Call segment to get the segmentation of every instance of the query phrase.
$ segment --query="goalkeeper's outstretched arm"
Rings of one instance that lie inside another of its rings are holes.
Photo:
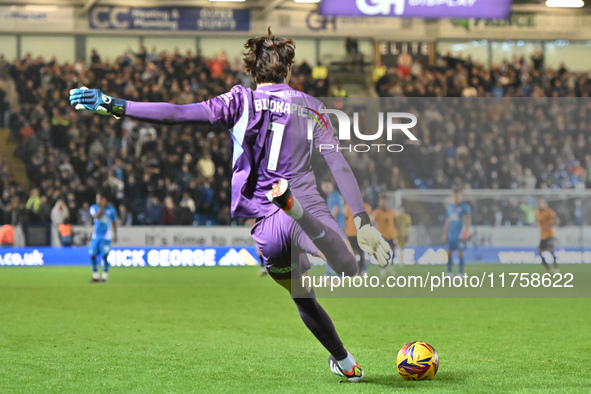
[[[126,116],[153,123],[167,124],[190,123],[205,123],[214,124],[215,118],[209,107],[203,103],[199,103],[182,105],[178,105],[167,103],[150,103],[129,101],[108,96],[96,89],[88,89],[84,87],[78,89],[72,89],[70,92],[70,104],[75,106],[76,110],[88,110],[103,115],[111,115],[117,117]]]
[[[142,120],[153,123],[167,124],[190,123],[203,123],[214,124],[214,117],[209,107],[202,103],[187,104],[183,105],[178,105],[167,103],[150,103],[127,101],[125,115],[133,118]]]

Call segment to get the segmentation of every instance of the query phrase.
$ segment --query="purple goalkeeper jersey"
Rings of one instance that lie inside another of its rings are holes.
[[[338,148],[338,144],[329,117],[310,116],[325,106],[318,100],[291,88],[286,84],[263,86],[254,91],[236,85],[230,92],[201,103],[178,105],[164,103],[126,102],[125,115],[145,121],[166,124],[189,123],[204,123],[223,125],[230,133],[233,151],[232,201],[231,206],[232,217],[259,218],[271,215],[279,209],[268,201],[265,195],[280,178],[290,179],[292,192],[306,208],[324,202],[316,188],[316,183],[310,161],[313,147],[320,148],[343,196],[355,215],[365,212],[359,188],[350,168]],[[314,126],[312,134],[308,139],[308,124]]]
[[[204,102],[213,115],[213,123],[220,123],[228,128],[233,148],[232,165],[232,198],[231,209],[233,217],[256,218],[268,216],[279,209],[266,199],[266,194],[279,179],[284,178],[290,181],[292,192],[299,197],[314,197],[319,196],[310,160],[313,143],[316,148],[321,144],[338,145],[331,130],[323,130],[315,126],[313,140],[308,139],[308,116],[306,107],[316,111],[324,107],[320,101],[304,93],[294,90],[286,84],[276,84],[258,87],[255,91],[239,85],[234,87],[227,93]],[[322,149],[323,156],[332,151]]]

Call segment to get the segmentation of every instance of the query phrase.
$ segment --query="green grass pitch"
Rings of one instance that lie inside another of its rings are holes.
[[[89,284],[90,268],[83,267],[0,268],[0,392],[51,392],[76,393],[99,392],[151,393],[220,392],[387,392],[409,390],[413,392],[591,392],[591,310],[589,299],[322,299],[321,303],[332,317],[346,347],[354,354],[366,372],[366,382],[359,384],[341,383],[328,369],[326,352],[301,322],[288,293],[267,277],[258,278],[256,268],[113,268],[108,284]],[[440,357],[440,370],[433,381],[407,382],[400,378],[394,365],[399,347],[412,340],[426,341],[436,348]]]

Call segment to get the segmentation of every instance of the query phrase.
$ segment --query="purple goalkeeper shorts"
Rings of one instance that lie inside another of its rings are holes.
[[[258,221],[251,229],[251,234],[255,240],[258,248],[264,258],[266,267],[270,275],[276,280],[297,278],[310,269],[310,262],[304,254],[308,253],[314,256],[318,256],[318,249],[307,234],[306,235],[298,223],[280,209],[274,213]],[[329,228],[337,232],[342,238],[346,238],[345,234],[331,214],[324,200],[319,196],[313,204],[308,203],[304,208]]]

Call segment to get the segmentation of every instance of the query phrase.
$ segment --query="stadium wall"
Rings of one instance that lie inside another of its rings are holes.
[[[176,226],[134,226],[132,227],[120,227],[118,230],[118,246],[135,247],[159,247],[174,246],[178,247],[193,246],[237,247],[254,246],[255,242],[251,236],[249,227],[215,226],[198,227]],[[73,226],[73,239],[74,245],[87,245],[91,238],[92,232],[92,227],[86,226]]]
[[[119,229],[119,242],[112,248],[109,258],[111,264],[118,267],[235,266],[257,266],[258,262],[257,253],[248,227],[180,227],[147,226],[143,227],[124,227]],[[465,253],[466,263],[533,264],[541,263],[537,254],[538,232],[537,228],[476,226]],[[89,264],[87,245],[91,234],[91,227],[74,226],[74,241],[81,246],[67,247],[0,247],[0,266],[58,266],[85,265]],[[560,264],[591,264],[591,241],[591,227],[568,226],[558,229],[557,258]],[[446,264],[447,260],[446,248],[437,242],[418,244],[412,240],[424,239],[420,226],[413,227],[409,247],[404,248],[404,263],[410,265]],[[314,265],[324,264],[319,259],[311,259]],[[400,251],[396,252],[395,263],[400,260]]]

